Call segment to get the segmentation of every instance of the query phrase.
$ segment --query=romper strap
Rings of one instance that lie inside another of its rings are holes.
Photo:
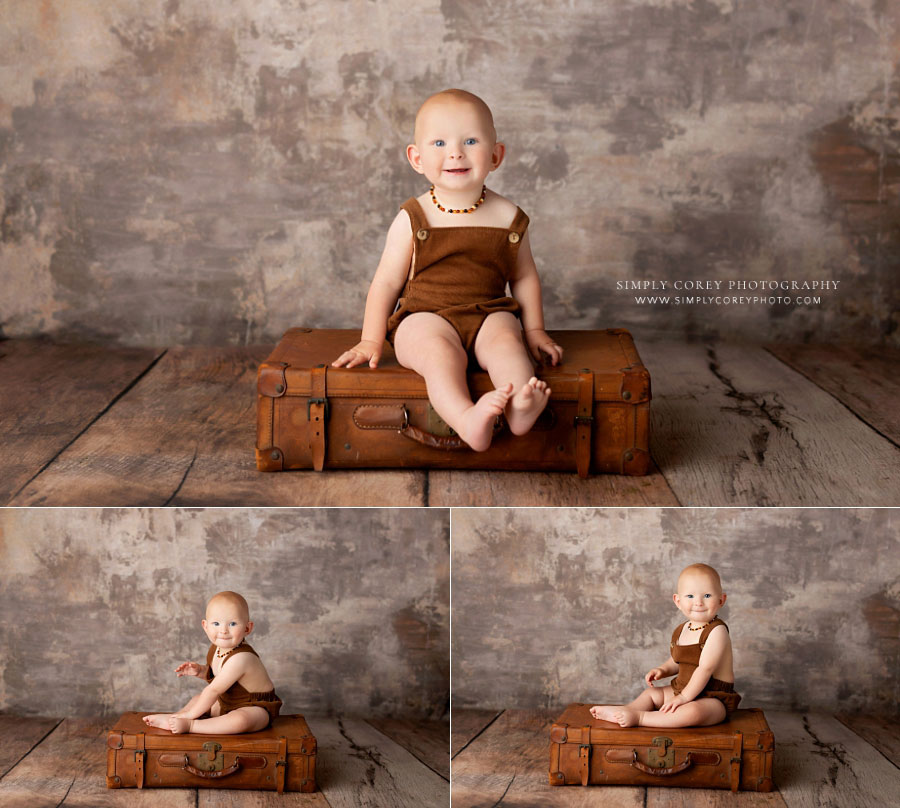
[[[677,626],[673,633],[671,642],[671,646],[673,647],[678,644],[678,640],[680,637],[683,627],[686,625],[687,621],[685,621]]]
[[[527,229],[530,220],[527,214],[522,209],[517,206],[516,214],[511,224],[508,229],[512,232],[516,232],[521,239]]]
[[[405,210],[410,217],[412,234],[415,235],[418,231],[429,228],[427,218],[418,201],[415,197],[411,197],[401,205],[401,209]]]

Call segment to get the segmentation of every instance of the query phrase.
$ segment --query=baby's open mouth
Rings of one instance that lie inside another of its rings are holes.
[[[445,170],[447,173],[460,174],[466,173],[469,169],[467,168],[460,168],[456,169],[447,169]]]

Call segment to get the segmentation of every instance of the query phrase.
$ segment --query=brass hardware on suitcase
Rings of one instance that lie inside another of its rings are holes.
[[[316,790],[315,769],[316,741],[302,715],[280,715],[265,730],[237,735],[175,734],[143,724],[142,717],[148,713],[129,712],[122,715],[107,737],[107,787],[112,788],[146,788],[177,787],[247,789],[312,792]]]
[[[600,331],[553,331],[549,334],[564,348],[564,362],[558,366],[541,365],[535,373],[553,389],[550,402],[530,433],[513,437],[499,418],[491,446],[486,452],[472,452],[436,415],[428,402],[423,378],[398,364],[387,344],[378,368],[331,368],[330,363],[358,341],[358,331],[295,328],[288,331],[258,372],[257,467],[262,470],[349,468],[437,468],[577,471],[582,478],[597,472],[643,475],[649,470],[649,421],[650,377],[634,347],[630,333],[620,328]],[[476,368],[470,372],[469,385],[475,398],[493,388],[486,373]]]
[[[591,717],[590,704],[570,704],[551,729],[549,785],[643,785],[761,791],[772,791],[773,785],[774,737],[760,709],[736,710],[729,720],[713,726],[683,728],[623,727]]]

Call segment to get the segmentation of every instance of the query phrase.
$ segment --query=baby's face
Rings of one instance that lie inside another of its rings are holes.
[[[206,618],[202,622],[203,627],[211,643],[224,650],[236,647],[251,632],[253,624],[246,613],[238,605],[225,600],[212,600],[207,608]]]
[[[678,583],[678,592],[673,596],[675,604],[688,619],[696,623],[706,623],[713,620],[720,608],[724,605],[726,597],[715,580],[709,575],[697,572],[687,572],[680,577]]]
[[[446,98],[432,101],[421,110],[416,126],[416,143],[408,152],[413,168],[423,175],[438,188],[453,191],[480,190],[487,175],[501,163],[503,152],[502,144],[496,144],[496,136],[492,124],[482,110],[464,100]]]

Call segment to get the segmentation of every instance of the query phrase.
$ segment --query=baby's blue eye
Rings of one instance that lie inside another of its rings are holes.
[[[445,145],[445,143],[443,140],[439,139],[434,142],[434,146],[441,147]]]
[[[689,594],[685,596],[689,599],[692,599],[693,597],[693,595]]]
[[[713,598],[711,594],[707,594],[703,596],[706,598],[709,599]]]
[[[466,145],[474,145],[477,143],[477,139],[473,138],[467,138],[465,142]]]
[[[233,627],[238,625],[237,624],[236,621],[232,621],[229,625]]]

